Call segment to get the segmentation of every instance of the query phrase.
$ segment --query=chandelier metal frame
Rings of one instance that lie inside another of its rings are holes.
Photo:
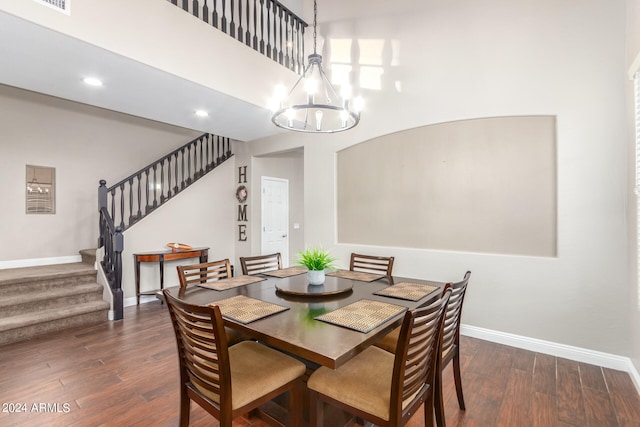
[[[308,64],[300,78],[286,96],[276,94],[276,100],[277,106],[272,116],[272,121],[276,126],[289,130],[311,133],[332,133],[344,131],[354,127],[360,122],[360,111],[353,109],[349,97],[350,86],[343,86],[343,93],[340,97],[324,72],[322,65],[322,56],[317,53],[317,4],[314,0],[313,39],[313,54],[308,55]]]

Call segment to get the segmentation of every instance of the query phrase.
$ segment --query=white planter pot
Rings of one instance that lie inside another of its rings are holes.
[[[308,279],[308,283],[311,285],[322,285],[325,281],[325,271],[323,270],[309,270],[307,274]]]

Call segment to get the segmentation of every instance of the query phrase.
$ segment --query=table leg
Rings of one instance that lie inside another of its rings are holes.
[[[135,281],[136,289],[137,305],[141,304],[140,303],[140,263],[137,257],[135,259]]]
[[[165,256],[161,255],[159,260],[160,276],[160,288],[161,290],[165,287],[163,285],[164,283],[164,257]]]

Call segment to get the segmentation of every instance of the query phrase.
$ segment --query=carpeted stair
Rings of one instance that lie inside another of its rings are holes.
[[[103,301],[103,286],[96,283],[96,273],[92,261],[87,262],[0,270],[0,345],[32,338],[38,336],[78,326],[106,322],[110,303]]]

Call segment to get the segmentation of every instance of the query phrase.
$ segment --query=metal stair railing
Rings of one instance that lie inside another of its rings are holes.
[[[299,74],[303,74],[305,57],[304,48],[304,34],[308,24],[290,10],[276,0],[167,0],[170,2],[242,43],[250,47],[283,66]]]
[[[114,296],[114,320],[123,319],[122,268],[122,260],[121,255],[124,248],[124,231],[138,222],[232,156],[230,139],[210,134],[204,134],[200,136],[112,186],[107,188],[105,180],[101,180],[98,192],[99,216],[100,214],[98,248],[104,247],[104,253],[101,265]]]

